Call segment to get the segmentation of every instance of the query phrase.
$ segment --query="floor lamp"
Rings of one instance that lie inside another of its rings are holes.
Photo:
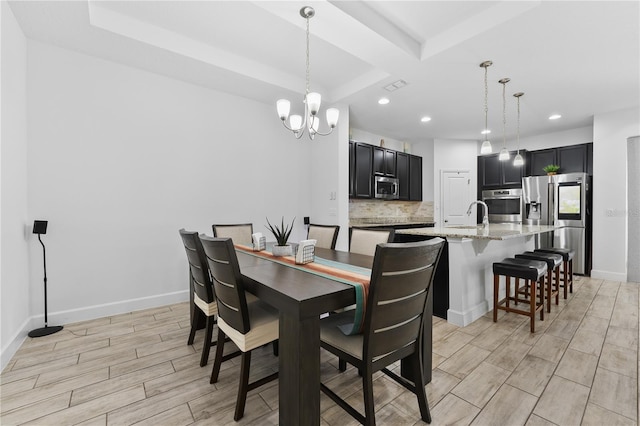
[[[33,233],[38,235],[38,239],[43,248],[44,280],[44,320],[45,326],[42,328],[34,329],[28,333],[28,337],[40,337],[53,334],[63,329],[63,326],[48,326],[47,309],[47,285],[46,262],[46,253],[45,246],[41,239],[41,235],[46,233],[48,221],[34,220]]]

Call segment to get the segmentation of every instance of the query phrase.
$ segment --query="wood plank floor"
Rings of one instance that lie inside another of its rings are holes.
[[[536,334],[529,334],[528,318],[514,314],[502,314],[496,324],[487,315],[463,329],[438,319],[434,322],[433,379],[427,389],[434,424],[515,425],[569,425],[638,424],[638,385],[639,299],[638,284],[579,278],[568,301],[562,300],[542,322],[536,321]],[[207,366],[200,369],[199,362],[203,331],[199,331],[194,346],[186,345],[189,328],[187,303],[162,307],[68,325],[56,335],[26,340],[0,376],[0,424],[75,425],[219,425],[232,424],[239,373],[239,358],[223,363],[219,384],[209,385],[213,353]],[[379,425],[421,425],[416,399],[412,394],[382,374],[375,376],[376,418]],[[321,358],[322,380],[356,407],[363,408],[361,382],[353,367],[339,375],[336,358],[323,351]],[[242,424],[276,425],[278,420],[278,381],[250,392]],[[322,425],[348,426],[357,423],[322,394],[321,405]],[[256,351],[252,361],[252,380],[277,370],[277,362],[269,346]]]

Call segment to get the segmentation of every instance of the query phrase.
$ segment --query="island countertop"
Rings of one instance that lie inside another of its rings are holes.
[[[446,227],[430,227],[409,229],[397,230],[395,234],[402,234],[426,236],[457,238],[464,238],[488,240],[504,240],[524,236],[535,235],[553,231],[558,228],[554,226],[546,226],[542,225],[538,226],[514,224],[489,224],[488,227],[465,225]]]

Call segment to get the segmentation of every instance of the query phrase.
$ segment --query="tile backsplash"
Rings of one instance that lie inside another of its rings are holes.
[[[433,201],[428,201],[424,202],[410,201],[367,200],[349,199],[349,219],[361,221],[364,219],[372,219],[372,218],[385,220],[402,221],[403,219],[407,221],[433,221]]]

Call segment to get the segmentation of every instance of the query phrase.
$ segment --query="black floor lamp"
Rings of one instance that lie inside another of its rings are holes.
[[[38,239],[43,248],[44,280],[44,320],[45,326],[42,328],[34,329],[28,333],[28,337],[40,337],[53,334],[63,329],[63,326],[48,326],[47,309],[47,285],[46,262],[46,253],[45,246],[41,239],[41,234],[46,234],[48,221],[34,220],[33,233],[38,235]]]

